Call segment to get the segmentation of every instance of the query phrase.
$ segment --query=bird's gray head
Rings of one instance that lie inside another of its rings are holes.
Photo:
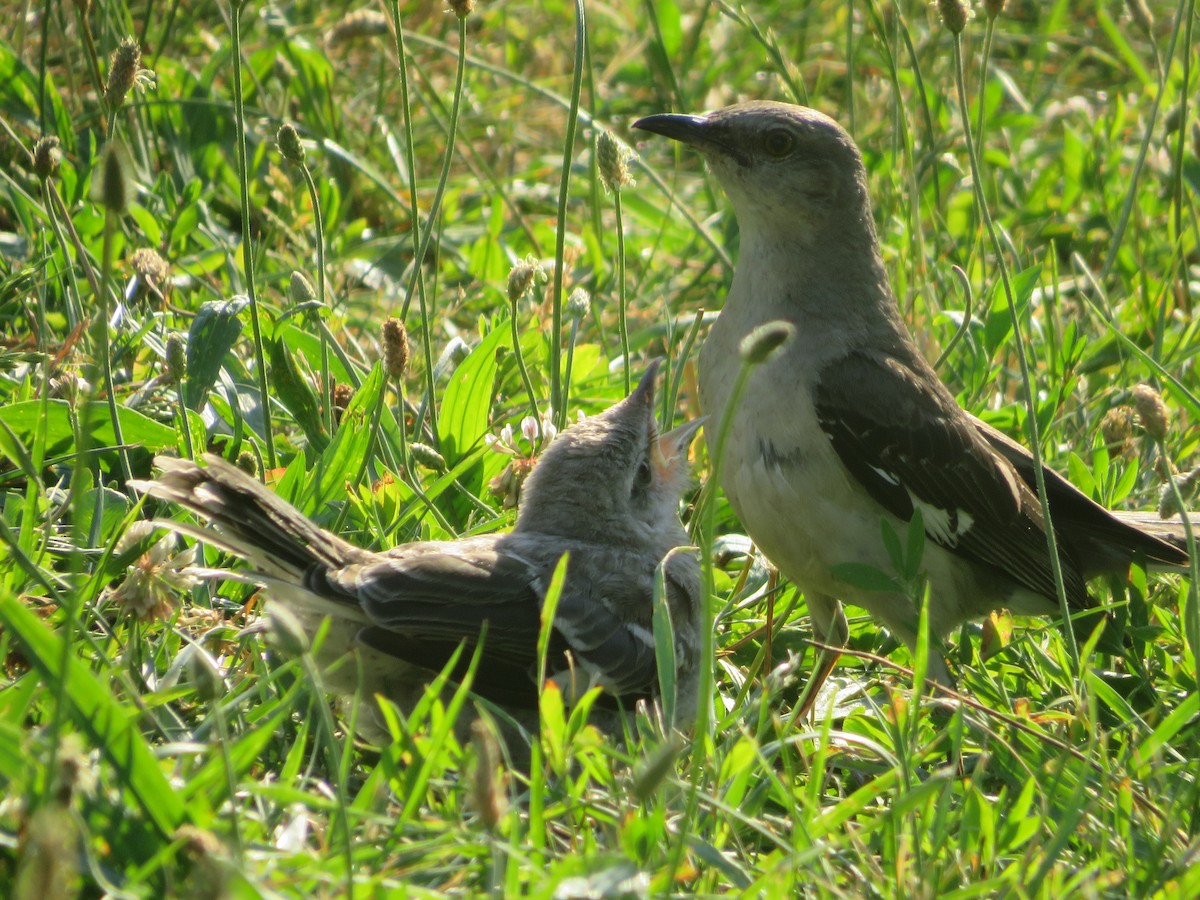
[[[660,436],[655,423],[654,385],[658,362],[651,365],[632,394],[603,412],[570,426],[557,436],[544,451],[525,484],[516,530],[550,533],[581,540],[601,539],[607,542],[656,543],[678,527],[678,504],[688,481],[687,448],[703,420],[691,421]]]
[[[703,155],[734,206],[743,233],[760,226],[769,234],[794,233],[799,226],[818,235],[831,219],[863,220],[870,228],[870,215],[864,168],[859,150],[847,132],[833,119],[808,107],[776,102],[758,101],[737,104],[703,115],[661,114],[638,119],[632,126],[695,146]]]

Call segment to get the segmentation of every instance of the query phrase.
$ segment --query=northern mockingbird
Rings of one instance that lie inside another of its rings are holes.
[[[846,563],[895,573],[882,536],[881,519],[901,536],[918,509],[927,537],[922,564],[930,585],[930,629],[942,636],[964,621],[1003,607],[1021,614],[1052,615],[1060,611],[1029,451],[962,410],[913,342],[895,301],[881,257],[861,156],[851,137],[832,119],[809,108],[774,102],[748,102],[703,115],[652,115],[633,125],[698,148],[733,205],[740,231],[740,255],[727,299],[698,356],[701,409],[716,421],[723,415],[741,362],[737,346],[750,329],[775,319],[794,323],[796,338],[754,373],[732,419],[721,485],[752,540],[804,592],[818,636],[833,645],[843,645],[848,632],[840,601],[863,607],[912,649],[916,643],[918,612],[906,591],[870,590],[847,579]],[[1187,553],[1116,518],[1048,469],[1047,488],[1069,606],[1076,611],[1095,607],[1085,582],[1094,575],[1124,570],[1135,558],[1175,567],[1187,565]],[[950,678],[940,654],[930,654],[930,677],[948,686]],[[706,429],[711,449],[719,428]]]
[[[484,629],[481,661],[470,689],[528,723],[537,705],[537,645],[543,601],[558,562],[570,554],[549,643],[546,675],[561,684],[568,703],[596,684],[605,690],[597,709],[658,697],[660,684],[652,622],[656,572],[661,563],[674,638],[677,722],[690,722],[696,711],[700,636],[700,567],[692,551],[671,552],[690,543],[677,509],[688,480],[687,449],[702,420],[692,421],[660,436],[654,418],[655,363],[630,395],[604,412],[566,428],[546,448],[524,485],[518,518],[511,533],[402,545],[381,553],[360,549],[319,527],[250,476],[215,456],[205,456],[205,464],[159,457],[157,480],[133,482],[140,491],[188,508],[211,526],[192,533],[250,562],[253,580],[265,585],[272,602],[289,607],[311,629],[329,615],[332,626],[321,664],[350,650],[362,654],[367,686],[410,708],[460,645],[466,644],[457,675],[462,674]],[[356,666],[349,665],[349,676],[337,690],[354,691]]]

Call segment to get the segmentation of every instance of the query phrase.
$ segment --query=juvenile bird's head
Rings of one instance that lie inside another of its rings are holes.
[[[847,132],[834,119],[808,107],[769,101],[739,103],[704,115],[660,114],[638,119],[632,127],[662,135],[695,147],[703,155],[733,205],[743,234],[752,231],[773,235],[785,234],[818,238],[851,222],[871,222],[865,172],[859,150]]]
[[[659,436],[655,421],[654,384],[659,364],[651,365],[634,391],[628,397],[603,412],[570,426],[557,436],[544,451],[525,484],[516,530],[538,531],[583,540],[648,541],[663,537],[667,531],[679,531],[678,504],[688,481],[687,448],[703,420],[694,420]]]

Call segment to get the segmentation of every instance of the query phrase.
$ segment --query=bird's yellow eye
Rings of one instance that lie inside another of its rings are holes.
[[[767,154],[775,158],[781,158],[786,156],[794,149],[795,139],[791,131],[783,128],[777,128],[770,131],[764,136],[763,147]]]

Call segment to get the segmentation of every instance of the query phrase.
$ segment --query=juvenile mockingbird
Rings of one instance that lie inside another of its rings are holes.
[[[215,456],[205,456],[206,465],[159,456],[157,480],[133,482],[144,493],[182,505],[211,524],[198,536],[248,561],[274,603],[289,606],[310,629],[329,616],[332,626],[322,662],[351,650],[362,655],[367,686],[410,708],[460,644],[467,644],[458,673],[462,673],[485,627],[481,661],[470,689],[529,723],[526,711],[537,709],[536,668],[541,610],[553,572],[564,554],[570,554],[549,643],[547,677],[559,682],[569,703],[595,684],[605,689],[609,708],[657,696],[660,688],[652,621],[656,570],[663,564],[666,600],[674,635],[677,721],[689,723],[695,714],[699,654],[700,568],[693,552],[671,552],[690,543],[677,511],[688,477],[687,450],[701,419],[658,436],[654,416],[655,362],[629,396],[606,411],[568,427],[547,446],[524,485],[518,518],[511,533],[403,545],[381,553],[363,550],[322,529],[248,475]],[[351,693],[356,682],[354,665],[339,689]]]
[[[882,519],[900,535],[919,509],[927,539],[922,563],[930,585],[930,629],[942,636],[964,621],[1004,606],[1020,614],[1053,615],[1059,608],[1029,451],[963,411],[918,350],[901,317],[883,265],[869,201],[864,166],[854,141],[834,120],[809,108],[772,102],[749,102],[704,115],[653,115],[633,125],[693,146],[701,152],[733,205],[740,231],[740,255],[728,296],[699,354],[700,407],[716,421],[723,414],[740,365],[738,344],[752,328],[778,318],[796,324],[796,338],[767,363],[756,368],[732,420],[721,485],[752,540],[804,592],[819,638],[841,646],[848,635],[840,600],[865,608],[911,647],[915,646],[918,613],[906,592],[868,590],[838,576],[841,563],[865,564],[889,574],[894,569],[880,531]],[[1048,469],[1047,488],[1069,606],[1076,611],[1095,607],[1085,584],[1093,575],[1124,570],[1135,558],[1176,567],[1188,564],[1186,552],[1119,520]],[[951,684],[941,655],[930,654],[930,678]],[[710,449],[720,428],[707,429]]]

